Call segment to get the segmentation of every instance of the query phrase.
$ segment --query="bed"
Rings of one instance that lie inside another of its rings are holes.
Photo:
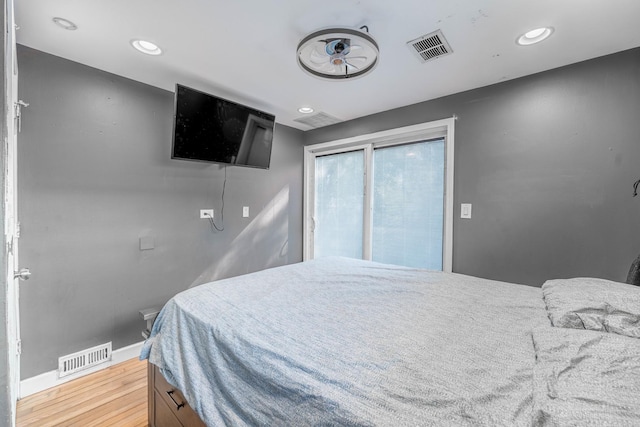
[[[419,426],[640,425],[640,288],[598,279],[551,280],[539,288],[494,281],[469,276],[408,268],[343,258],[324,258],[201,285],[176,295],[161,309],[140,357],[151,362],[150,406],[161,404],[152,389],[159,380],[176,389],[170,397],[178,405],[188,403],[202,423],[209,426]],[[182,421],[182,425],[195,425],[196,421]]]

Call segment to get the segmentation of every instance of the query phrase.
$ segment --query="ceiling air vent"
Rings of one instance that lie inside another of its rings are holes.
[[[417,56],[422,63],[424,63],[430,60],[450,54],[452,50],[442,33],[440,29],[429,34],[422,36],[419,38],[408,42],[407,45]]]
[[[301,117],[293,120],[295,121],[304,124],[313,128],[318,128],[342,122],[342,120],[322,112],[315,114],[316,115]]]

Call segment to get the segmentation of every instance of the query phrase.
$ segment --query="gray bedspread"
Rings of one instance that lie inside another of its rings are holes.
[[[640,339],[608,333],[595,332],[588,330],[547,327],[533,330],[533,340],[536,353],[536,364],[534,370],[534,401],[533,426],[627,427],[640,427]]]
[[[340,258],[325,258],[198,286],[173,297],[161,312],[141,355],[160,367],[168,381],[181,390],[193,408],[209,426],[431,426],[505,426],[532,425],[534,349],[530,330],[549,324],[540,289],[460,275],[406,268]]]

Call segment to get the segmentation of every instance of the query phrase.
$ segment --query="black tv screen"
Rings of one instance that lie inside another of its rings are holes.
[[[270,164],[275,116],[178,84],[175,94],[174,128],[172,158],[228,164],[268,169]]]

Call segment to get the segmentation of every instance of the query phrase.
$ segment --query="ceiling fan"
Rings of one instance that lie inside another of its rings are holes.
[[[330,28],[317,31],[308,35],[300,41],[297,50],[298,63],[303,70],[317,77],[333,80],[351,79],[363,76],[373,70],[378,62],[379,49],[376,42],[364,29],[368,30],[367,26],[363,26],[359,30],[346,28]]]

